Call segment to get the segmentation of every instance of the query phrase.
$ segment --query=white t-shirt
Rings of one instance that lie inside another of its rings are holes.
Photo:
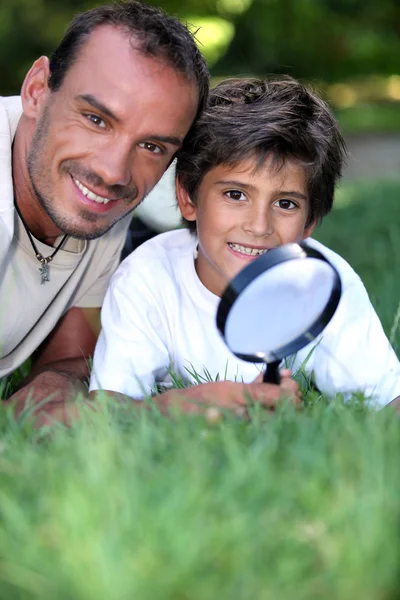
[[[0,98],[0,378],[10,373],[27,359],[54,328],[61,317],[72,307],[100,307],[111,276],[118,265],[130,217],[122,220],[103,236],[90,242],[69,238],[50,263],[50,281],[42,284],[39,270],[40,264],[36,258],[26,231],[15,210],[11,160],[11,146],[22,111],[20,97]],[[38,250],[46,257],[54,253],[54,248],[35,240]],[[55,241],[55,247],[60,242],[60,238]]]
[[[102,309],[102,330],[96,347],[90,387],[119,392],[137,399],[152,391],[156,382],[164,382],[168,377],[170,367],[189,382],[195,382],[192,371],[205,377],[251,382],[261,370],[261,366],[239,360],[227,348],[216,326],[216,315],[219,299],[202,284],[193,265],[197,241],[186,229],[161,234],[145,243],[123,261],[111,281]],[[310,352],[314,349],[304,368],[308,375],[312,376],[319,390],[329,396],[341,391],[346,396],[360,390],[383,406],[400,394],[400,364],[383,331],[382,327],[359,277],[344,259],[315,240],[309,239],[307,244],[323,253],[340,273],[343,293],[337,311],[321,336],[300,351],[290,361],[293,372],[297,371]]]

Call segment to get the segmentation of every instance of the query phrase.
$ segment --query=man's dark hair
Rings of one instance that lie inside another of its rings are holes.
[[[309,204],[308,225],[315,220],[320,221],[332,208],[335,186],[341,175],[346,155],[346,148],[336,120],[327,104],[315,93],[299,82],[289,77],[274,78],[268,79],[232,79],[223,81],[211,91],[207,105],[202,115],[187,137],[177,155],[177,177],[195,205],[199,186],[205,174],[212,168],[222,164],[235,165],[244,159],[255,157],[257,169],[262,168],[267,158],[272,156],[274,165],[277,169],[288,160],[295,160],[305,168],[308,184]],[[184,221],[193,232],[196,228],[196,222]]]
[[[134,47],[145,55],[162,59],[176,70],[181,73],[190,81],[196,81],[198,88],[198,114],[200,113],[207,98],[209,87],[209,74],[207,65],[204,58],[196,46],[194,35],[183,23],[158,8],[135,1],[129,1],[102,5],[77,15],[67,29],[61,42],[52,55],[50,61],[49,89],[56,92],[60,87],[68,70],[77,58],[80,50],[94,29],[100,26],[109,25],[119,28],[134,38]]]

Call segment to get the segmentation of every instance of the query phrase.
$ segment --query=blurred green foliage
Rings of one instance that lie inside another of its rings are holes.
[[[289,73],[296,77],[328,82],[375,74],[390,74],[399,72],[400,56],[400,4],[398,0],[289,0],[177,0],[157,0],[151,2],[199,28],[197,37],[215,75]],[[66,26],[75,14],[100,4],[95,0],[3,0],[0,4],[0,50],[1,94],[17,93],[25,73],[35,58],[43,54],[50,54],[59,41]]]
[[[303,0],[254,0],[247,11],[235,19],[236,35],[227,52],[216,67],[216,72],[240,71],[261,74],[272,72],[279,73],[285,72],[301,78],[335,81],[358,75],[367,75],[373,73],[389,74],[398,72],[400,52],[400,3],[395,0]]]

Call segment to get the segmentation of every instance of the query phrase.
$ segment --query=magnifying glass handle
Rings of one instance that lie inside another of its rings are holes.
[[[263,381],[264,383],[268,383],[279,384],[281,379],[280,377],[279,370],[280,361],[278,360],[267,364],[266,370],[264,372]]]

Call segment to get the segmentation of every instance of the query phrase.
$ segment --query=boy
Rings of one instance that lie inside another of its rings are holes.
[[[170,368],[192,383],[193,373],[249,382],[257,376],[261,367],[239,360],[227,349],[216,328],[215,317],[220,296],[231,278],[256,257],[279,245],[309,238],[315,225],[331,210],[335,186],[341,175],[345,152],[344,142],[328,106],[315,94],[291,78],[269,80],[227,80],[212,90],[206,111],[185,141],[177,162],[177,199],[183,218],[189,229],[162,234],[145,243],[124,261],[113,278],[102,309],[102,332],[95,352],[91,388],[115,391],[137,399],[152,391],[156,383],[166,381]],[[361,391],[383,406],[400,394],[400,364],[384,333],[361,280],[342,258],[311,238],[308,245],[320,250],[335,266],[342,277],[343,295],[336,313],[322,335],[289,360],[294,373],[314,348],[304,368],[319,390],[329,396],[341,391],[345,396]]]

